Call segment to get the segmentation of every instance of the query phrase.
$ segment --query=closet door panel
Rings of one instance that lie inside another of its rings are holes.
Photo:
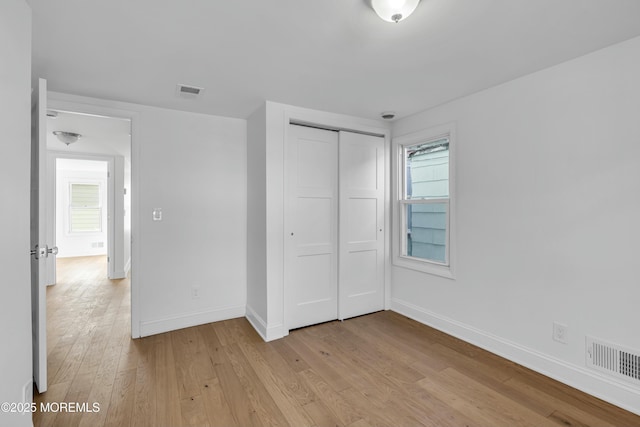
[[[285,320],[287,329],[291,329],[331,320],[337,319],[338,257],[338,136],[336,132],[306,127],[291,125],[289,130],[285,164],[285,296]]]
[[[339,318],[343,319],[384,309],[384,138],[341,131],[339,147],[339,191],[340,195],[339,212],[340,230],[339,241]]]

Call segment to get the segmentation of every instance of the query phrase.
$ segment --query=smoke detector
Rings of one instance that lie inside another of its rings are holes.
[[[204,90],[204,88],[190,85],[178,84],[176,90],[177,96],[185,98],[196,98],[200,96]]]
[[[395,112],[391,111],[386,111],[381,113],[381,118],[385,119],[386,120],[390,120],[394,118],[395,116]]]

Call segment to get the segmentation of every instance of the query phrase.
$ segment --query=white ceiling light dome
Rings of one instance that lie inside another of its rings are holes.
[[[60,131],[54,131],[53,133],[60,141],[68,146],[73,143],[77,142],[79,138],[83,136],[80,134],[72,132]]]
[[[405,19],[414,12],[420,0],[371,0],[371,6],[380,18],[388,22],[398,22]]]

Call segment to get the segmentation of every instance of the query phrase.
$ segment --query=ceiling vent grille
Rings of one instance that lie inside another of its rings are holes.
[[[204,90],[204,88],[194,86],[179,84],[177,86],[177,95],[181,97],[190,98],[195,98],[201,95]]]
[[[591,337],[586,337],[586,362],[588,367],[604,372],[612,376],[629,381],[636,385],[640,385],[640,351],[635,351]]]

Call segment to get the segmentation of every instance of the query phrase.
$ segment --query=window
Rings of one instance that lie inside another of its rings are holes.
[[[404,147],[405,172],[404,181],[405,194],[402,203],[404,210],[404,220],[403,229],[406,236],[403,247],[403,255],[427,260],[448,265],[447,248],[447,214],[449,210],[449,137],[432,142]]]
[[[452,150],[453,128],[448,126],[401,137],[395,139],[398,169],[397,178],[397,213],[394,228],[397,233],[394,251],[394,264],[452,278],[451,266],[452,262],[451,236],[452,232]]]
[[[70,183],[70,233],[89,232],[102,232],[102,209],[100,203],[100,184]]]

